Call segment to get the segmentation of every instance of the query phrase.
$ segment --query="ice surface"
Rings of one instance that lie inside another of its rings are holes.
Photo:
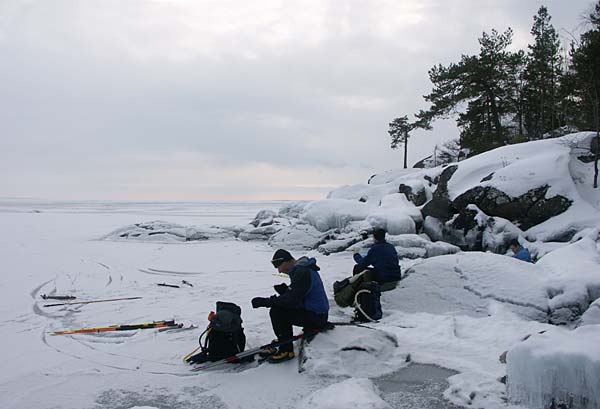
[[[587,325],[571,331],[561,328],[554,328],[542,334],[535,334],[509,351],[507,358],[508,392],[511,403],[523,405],[531,409],[543,409],[562,404],[571,409],[586,409],[600,407],[600,336],[600,325]]]
[[[402,260],[403,271],[414,265],[414,272],[400,284],[408,286],[382,294],[384,317],[374,328],[339,327],[330,333],[319,334],[307,348],[306,371],[298,375],[296,360],[278,365],[231,366],[204,373],[191,373],[180,358],[197,346],[197,338],[206,324],[206,315],[220,299],[240,304],[249,348],[263,344],[274,338],[266,309],[251,309],[250,298],[274,294],[272,286],[286,280],[276,275],[269,261],[274,250],[264,241],[251,242],[229,239],[169,243],[97,240],[108,232],[146,220],[160,220],[181,226],[238,225],[250,221],[265,204],[232,205],[144,204],[50,204],[38,202],[33,206],[0,203],[0,224],[11,233],[0,236],[0,253],[4,272],[0,278],[1,348],[6,351],[0,376],[0,394],[3,408],[129,408],[133,407],[180,408],[242,408],[247,409],[295,408],[306,398],[344,380],[393,373],[403,369],[409,354],[413,362],[439,365],[459,372],[450,378],[444,397],[456,404],[488,409],[505,408],[505,388],[498,380],[506,371],[498,361],[499,354],[519,343],[523,336],[553,327],[525,318],[529,316],[514,305],[525,298],[535,306],[524,309],[535,312],[542,297],[536,289],[537,266],[513,261],[507,257],[479,253],[468,256],[458,254],[423,260]],[[48,331],[79,327],[143,322],[173,318],[180,322],[197,324],[198,329],[183,331],[138,330],[106,334],[50,336]],[[316,256],[331,304],[330,320],[348,321],[352,310],[336,307],[331,297],[332,282],[347,277],[354,263],[348,251],[325,256],[315,250],[308,254]],[[40,294],[76,295],[79,300],[140,296],[140,300],[49,308],[44,308]],[[396,246],[431,250],[433,243],[419,235],[388,236]],[[180,284],[183,279],[195,285],[178,288],[159,287],[157,283]],[[288,213],[301,212],[306,204],[286,204]],[[450,288],[447,299],[439,288]],[[366,382],[358,395],[371,389]],[[540,266],[542,280],[549,270]],[[482,295],[463,288],[467,285]]]

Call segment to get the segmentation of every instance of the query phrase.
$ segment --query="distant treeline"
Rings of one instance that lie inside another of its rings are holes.
[[[534,17],[531,31],[532,41],[526,51],[513,52],[508,50],[511,44],[513,32],[510,28],[502,33],[492,30],[479,38],[480,50],[477,55],[462,55],[460,61],[445,66],[440,64],[428,71],[433,88],[424,98],[430,105],[429,109],[416,112],[412,121],[406,115],[395,119],[389,125],[392,149],[404,146],[406,167],[406,147],[410,131],[418,128],[429,129],[434,119],[455,117],[461,131],[459,140],[452,143],[442,152],[459,155],[470,156],[504,145],[562,135],[572,128],[599,131],[600,69],[600,0],[587,13],[585,24],[586,31],[577,38],[573,36],[568,45],[563,46],[546,7],[542,5]]]

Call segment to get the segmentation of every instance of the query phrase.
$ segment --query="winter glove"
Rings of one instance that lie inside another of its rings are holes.
[[[285,293],[289,288],[286,283],[281,283],[283,284],[275,285],[274,284],[274,288],[277,293],[281,295]]]
[[[360,263],[362,260],[362,256],[358,253],[354,253],[353,256],[353,258],[356,263]]]
[[[269,305],[270,303],[268,298],[258,297],[256,297],[251,300],[252,307],[256,309],[256,308],[265,307],[269,307]]]

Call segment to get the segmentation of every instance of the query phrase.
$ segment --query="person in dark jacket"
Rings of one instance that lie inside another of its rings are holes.
[[[376,228],[373,232],[373,238],[375,242],[371,247],[364,258],[359,253],[355,253],[353,257],[356,264],[353,270],[354,275],[358,274],[364,271],[363,281],[375,281],[379,283],[381,287],[381,291],[388,291],[395,288],[398,282],[401,278],[401,273],[397,251],[394,246],[385,240],[385,230]]]
[[[530,255],[529,251],[519,243],[519,241],[515,239],[512,239],[509,243],[510,248],[513,253],[512,257],[520,260],[523,261],[531,263],[533,262]]]
[[[293,336],[293,326],[299,326],[309,329],[321,329],[326,326],[328,318],[329,304],[323,284],[318,271],[320,270],[314,258],[303,257],[297,260],[286,250],[278,249],[275,253],[271,262],[276,269],[281,273],[289,275],[290,279],[290,285],[282,284],[273,287],[278,294],[267,298],[257,297],[251,300],[253,308],[265,307],[270,308],[270,316],[273,329],[279,342],[290,340]],[[293,344],[289,342],[281,346],[278,352],[270,357],[269,361],[273,363],[294,359]]]

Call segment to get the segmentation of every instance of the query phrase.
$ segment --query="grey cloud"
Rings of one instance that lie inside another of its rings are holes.
[[[518,38],[527,39],[532,17],[541,3],[536,1],[414,1],[307,2],[301,9],[285,1],[211,3],[187,1],[142,2],[102,1],[4,1],[0,7],[0,51],[4,55],[0,70],[0,171],[0,195],[22,194],[59,196],[79,190],[89,197],[97,186],[94,197],[114,196],[110,187],[128,183],[153,167],[153,158],[185,152],[198,153],[222,168],[223,174],[252,164],[263,163],[316,178],[311,168],[327,169],[336,176],[335,181],[353,182],[349,176],[366,178],[373,172],[400,165],[401,153],[390,150],[386,124],[396,116],[417,111],[426,106],[421,96],[430,90],[426,71],[437,62],[447,63],[478,49],[476,38],[484,29],[514,27]],[[416,133],[410,144],[409,157],[412,163],[431,153],[432,146],[458,134],[451,122],[441,122],[429,133]],[[547,2],[556,26],[572,29],[588,1],[554,1]],[[126,164],[119,162],[140,153],[147,159]],[[233,193],[241,187],[223,177]],[[264,178],[265,192],[276,181]],[[315,184],[315,179],[306,179],[305,185]],[[54,188],[44,188],[44,180]]]

